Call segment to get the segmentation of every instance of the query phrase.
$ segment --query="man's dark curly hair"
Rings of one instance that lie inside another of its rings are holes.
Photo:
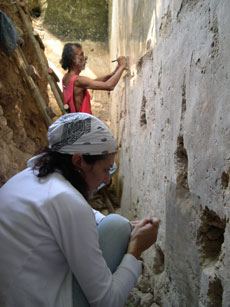
[[[70,70],[72,62],[72,59],[75,54],[73,47],[82,48],[82,46],[78,43],[68,43],[66,44],[65,44],[63,49],[61,61],[60,60],[61,65],[64,70]]]
[[[37,177],[41,178],[46,176],[57,171],[61,172],[61,173],[65,178],[67,180],[87,199],[89,198],[88,191],[88,186],[84,178],[80,172],[75,167],[72,162],[72,155],[68,154],[64,154],[53,151],[47,147],[42,147],[37,154],[42,153],[41,157],[37,159],[33,168]],[[105,159],[105,155],[83,155],[83,160],[90,165],[92,165],[97,161]]]

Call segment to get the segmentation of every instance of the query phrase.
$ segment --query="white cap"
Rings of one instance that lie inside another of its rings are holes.
[[[107,126],[100,120],[94,116],[87,113],[82,113],[78,112],[76,113],[65,114],[54,122],[54,123],[49,126],[47,135],[48,139],[49,147],[54,151],[65,154],[71,154],[80,153],[86,155],[97,155],[113,153],[117,152],[117,145],[116,140]]]

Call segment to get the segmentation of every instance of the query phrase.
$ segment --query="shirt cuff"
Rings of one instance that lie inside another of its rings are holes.
[[[100,223],[105,216],[106,215],[104,215],[98,211],[94,209],[92,209],[94,213],[97,226],[99,223]]]
[[[118,266],[124,266],[128,268],[135,276],[135,277],[137,281],[142,272],[142,261],[136,259],[133,255],[129,254],[125,254],[122,260],[120,265]]]

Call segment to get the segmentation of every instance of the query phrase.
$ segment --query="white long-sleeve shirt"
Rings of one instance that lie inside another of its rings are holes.
[[[123,306],[130,290],[136,282],[141,272],[141,263],[130,254],[126,254],[116,272],[112,275],[106,264],[99,247],[97,225],[103,216],[98,212],[94,212],[80,193],[59,173],[54,173],[45,178],[40,179],[35,176],[31,168],[27,168],[9,180],[0,190],[0,240],[1,244],[0,259],[0,307],[72,307],[72,273],[75,275],[91,306],[95,307],[104,306],[118,307]]]

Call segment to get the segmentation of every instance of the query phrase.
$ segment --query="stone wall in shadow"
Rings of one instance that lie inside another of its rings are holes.
[[[44,24],[50,32],[59,38],[59,39],[67,41],[72,40],[85,41],[83,40],[100,41],[104,42],[108,40],[108,1],[104,0],[96,0],[98,1],[90,0],[68,0],[64,1],[60,0],[48,0],[48,5],[45,16]]]

